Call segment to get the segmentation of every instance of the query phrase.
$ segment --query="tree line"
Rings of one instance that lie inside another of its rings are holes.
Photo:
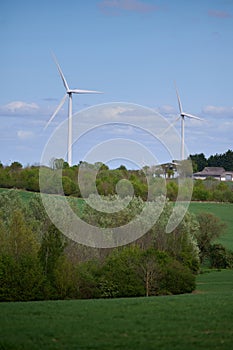
[[[44,180],[42,186],[42,191],[46,193],[77,197],[81,198],[86,193],[87,195],[94,192],[95,188],[100,195],[108,196],[117,194],[117,186],[120,181],[123,195],[124,190],[127,194],[131,183],[134,195],[145,200],[151,200],[160,195],[166,195],[169,200],[175,201],[177,197],[179,186],[178,179],[173,177],[173,169],[166,169],[160,166],[146,166],[142,169],[138,170],[129,170],[123,165],[116,169],[110,169],[104,164],[100,163],[90,164],[82,161],[78,165],[70,166],[63,159],[52,159],[50,167],[42,167]],[[4,166],[0,163],[0,188],[14,188],[28,190],[26,191],[40,192],[39,174],[41,170],[41,166],[30,166],[24,167],[18,162],[14,162],[9,166]],[[228,202],[233,203],[233,182],[225,182],[225,183],[209,178],[205,180],[195,180],[192,200],[197,201],[207,201]],[[223,166],[227,170],[233,170],[233,152],[229,150],[221,155],[210,156],[207,160],[203,154],[190,155],[193,165],[194,172],[201,170],[206,166]],[[80,167],[82,170],[82,182],[85,193],[80,193],[79,179]],[[90,180],[96,172],[97,174],[94,182]],[[187,187],[191,185],[187,181]],[[60,183],[62,180],[62,187]]]
[[[226,153],[212,155],[207,158],[206,157],[203,153],[190,155],[189,158],[192,160],[193,170],[195,172],[203,171],[204,167],[222,167],[227,171],[233,171],[233,151],[229,149],[229,150],[225,152]]]
[[[118,248],[100,249],[83,246],[66,238],[51,222],[46,213],[39,194],[34,194],[29,201],[23,201],[14,190],[0,192],[0,301],[16,301],[81,298],[102,298],[125,297],[176,294],[192,292],[195,288],[195,275],[200,271],[200,264],[207,260],[210,266],[217,267],[233,267],[233,257],[231,252],[227,251],[220,245],[213,244],[214,240],[224,231],[224,225],[211,214],[203,214],[196,216],[188,212],[175,230],[169,234],[165,230],[168,219],[174,206],[167,200],[163,211],[158,220],[146,234],[133,243]],[[143,209],[144,203],[140,198],[134,197],[128,207],[122,212],[107,215],[95,210],[85,202],[81,210],[76,199],[68,198],[72,210],[86,222],[103,228],[126,224]]]

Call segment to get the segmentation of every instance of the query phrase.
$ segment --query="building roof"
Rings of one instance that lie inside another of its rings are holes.
[[[224,172],[225,174],[225,169],[222,167],[206,167],[200,172],[195,173],[192,175],[197,176],[221,176]]]

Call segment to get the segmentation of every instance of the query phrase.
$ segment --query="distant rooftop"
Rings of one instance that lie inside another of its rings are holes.
[[[199,176],[221,176],[224,172],[225,174],[225,169],[222,167],[206,167],[200,172],[195,173],[192,175]]]

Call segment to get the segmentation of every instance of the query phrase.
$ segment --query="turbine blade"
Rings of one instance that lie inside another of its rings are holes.
[[[173,126],[181,117],[180,116],[176,118],[163,132],[159,135],[160,137],[164,135],[172,126],[173,128]]]
[[[54,54],[52,54],[54,60],[57,67],[62,80],[65,88],[68,92],[69,88],[69,87],[63,73],[59,64]]]
[[[102,94],[103,92],[91,90],[85,90],[77,89],[74,89],[67,91],[71,93],[82,94],[93,94],[91,93],[96,94]]]
[[[175,82],[176,95],[177,95],[178,102],[180,113],[181,115],[182,113],[182,109],[183,111],[181,101],[179,95],[178,90]]]
[[[50,118],[45,127],[43,128],[46,129],[47,129],[47,128],[52,121],[55,117],[56,115],[62,107],[64,104],[67,97],[67,94],[65,94],[65,95],[62,99],[58,106],[53,114]]]
[[[198,120],[203,121],[203,119],[188,113],[183,112],[182,115],[183,116],[193,119],[194,119]]]

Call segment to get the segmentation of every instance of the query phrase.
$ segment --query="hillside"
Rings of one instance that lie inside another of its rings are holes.
[[[66,350],[87,349],[106,350],[113,349],[138,350],[143,349],[152,350],[156,349],[165,350],[171,349],[188,350],[204,349],[209,350],[228,350],[232,347],[233,331],[232,325],[233,319],[232,313],[233,305],[232,293],[233,285],[233,273],[231,269],[220,272],[215,272],[199,275],[197,290],[192,294],[186,294],[178,296],[109,299],[56,301],[17,303],[0,303],[0,310],[1,315],[0,324],[0,349],[30,350],[49,349]]]

